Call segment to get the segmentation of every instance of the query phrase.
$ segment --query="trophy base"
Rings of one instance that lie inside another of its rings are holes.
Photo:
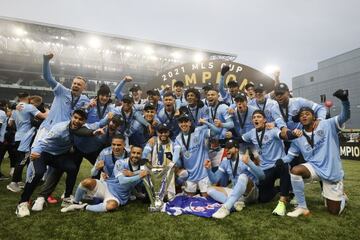
[[[151,206],[148,208],[150,213],[151,211],[152,213],[157,212],[161,212],[162,206],[160,207]]]

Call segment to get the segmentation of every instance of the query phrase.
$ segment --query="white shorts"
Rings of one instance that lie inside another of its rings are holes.
[[[110,200],[114,200],[115,201],[120,205],[120,203],[118,199],[110,192],[107,185],[105,181],[97,180],[96,178],[96,185],[94,189],[88,193],[90,196],[102,199],[105,203]]]
[[[314,169],[311,165],[310,163],[306,163],[302,164],[304,166],[309,170],[310,174],[310,178],[308,179],[304,179],[305,182],[320,181],[322,181],[323,185],[323,189],[322,194],[324,198],[334,201],[342,201],[344,195],[343,188],[343,181],[336,182],[336,183],[328,181],[325,180],[320,178],[316,173]]]
[[[201,193],[206,193],[209,186],[209,181],[208,177],[206,177],[198,181],[186,181],[185,184],[185,191],[189,193],[196,193],[198,187]]]

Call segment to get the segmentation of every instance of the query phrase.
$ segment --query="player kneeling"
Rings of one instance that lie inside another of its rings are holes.
[[[325,204],[329,212],[336,215],[341,213],[345,206],[346,197],[343,191],[343,178],[344,174],[340,157],[338,132],[342,130],[340,128],[350,117],[350,104],[348,100],[348,92],[344,90],[338,90],[333,95],[341,100],[342,104],[342,109],[340,115],[321,121],[317,124],[314,112],[311,108],[301,108],[298,114],[298,119],[303,126],[303,136],[293,141],[286,157],[284,161],[288,162],[301,153],[305,159],[306,163],[295,166],[291,170],[291,182],[298,205],[294,211],[288,213],[287,215],[291,217],[297,217],[301,215],[308,216],[310,212],[307,207],[304,191],[304,181],[318,180],[323,182],[322,195],[326,200]]]
[[[214,184],[218,183],[223,177],[228,176],[232,183],[232,188],[224,187],[210,187],[207,194],[217,201],[223,203],[222,207],[211,216],[220,219],[224,218],[230,214],[230,211],[234,206],[237,211],[241,211],[245,205],[246,200],[254,199],[256,201],[258,193],[256,186],[259,180],[264,179],[265,176],[263,171],[250,160],[248,155],[243,155],[239,153],[239,145],[237,141],[231,139],[226,142],[225,147],[227,151],[227,158],[222,161],[218,170],[214,173],[211,169],[211,162],[207,160],[205,163],[205,167],[207,170],[210,181]]]
[[[142,169],[140,163],[142,152],[142,148],[138,146],[132,146],[129,158],[124,160],[116,160],[113,172],[114,178],[110,178],[104,181],[87,178],[80,183],[76,191],[74,200],[72,205],[61,209],[61,212],[67,212],[77,210],[86,210],[94,212],[104,212],[116,210],[121,205],[125,205],[129,199],[131,190],[144,179],[143,178],[148,175],[147,171]],[[89,205],[86,203],[81,203],[82,198],[86,193],[89,195],[103,200],[103,202],[95,205]]]

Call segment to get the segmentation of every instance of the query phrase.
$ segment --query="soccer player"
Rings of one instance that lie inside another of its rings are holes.
[[[287,126],[286,125],[282,117],[281,117],[279,105],[277,101],[271,99],[269,96],[265,95],[265,91],[264,86],[262,83],[257,83],[254,89],[255,91],[255,98],[251,100],[248,104],[248,105],[253,107],[256,109],[262,110],[265,114],[266,116],[267,124],[272,123],[279,128],[283,127]]]
[[[0,180],[6,180],[5,176],[2,174],[1,169],[1,165],[3,158],[3,157],[5,154],[5,142],[4,144],[5,138],[5,133],[7,125],[7,117],[6,113],[7,109],[6,101],[2,100],[0,102]]]
[[[129,154],[125,149],[125,137],[121,135],[118,134],[112,137],[112,139],[111,146],[103,149],[100,153],[92,169],[91,170],[91,176],[94,178],[99,178],[101,174],[101,179],[103,179],[114,178],[113,171],[116,161],[121,160],[127,159]]]
[[[180,146],[181,152],[179,160],[176,163],[177,166],[182,167],[186,169],[188,173],[188,178],[185,184],[185,192],[189,195],[195,195],[199,187],[202,196],[207,196],[207,188],[209,184],[209,181],[206,170],[204,166],[204,161],[209,158],[208,155],[207,140],[210,136],[210,132],[208,127],[212,127],[214,132],[218,129],[203,119],[199,119],[202,124],[206,124],[206,126],[194,127],[192,124],[190,116],[186,114],[182,114],[178,119],[179,125],[181,132],[176,138],[176,144]]]
[[[108,113],[113,111],[113,110],[115,106],[111,102],[111,93],[110,89],[107,85],[103,84],[103,86],[102,84],[97,92],[97,97],[91,100],[87,110],[88,116],[87,123],[91,123],[98,122],[102,119],[105,118]]]
[[[304,182],[310,182],[314,180],[322,181],[323,185],[322,190],[322,194],[325,199],[325,204],[329,212],[336,215],[341,214],[345,206],[345,196],[343,190],[343,180],[344,174],[340,157],[338,133],[341,131],[341,127],[350,117],[350,104],[348,98],[348,92],[345,90],[337,90],[333,95],[341,100],[342,106],[341,114],[330,119],[322,120],[316,125],[317,118],[313,109],[308,107],[301,108],[298,113],[300,122],[303,127],[302,136],[293,141],[286,157],[284,160],[286,162],[290,161],[301,152],[306,162],[302,164],[295,166],[291,169],[291,182],[298,205],[293,212],[286,214],[291,217],[297,217],[303,215],[309,215],[310,211],[308,209],[304,192]]]
[[[137,109],[143,109],[144,106],[146,102],[146,99],[143,99],[141,98],[142,94],[142,90],[140,86],[141,85],[135,84],[128,90],[130,91],[133,98],[134,103],[134,107]]]
[[[252,100],[253,98],[254,100],[255,94],[255,86],[253,82],[250,82],[246,84],[244,88],[248,98],[248,102]]]
[[[155,133],[153,129],[153,128],[157,123],[155,119],[156,113],[156,107],[153,103],[149,102],[144,106],[143,114],[145,119],[149,125],[148,127],[147,127],[139,122],[140,121],[135,121],[130,127],[130,131],[132,134],[129,138],[129,144],[132,145],[136,145],[144,147],[148,141]]]
[[[142,148],[139,146],[132,146],[131,149],[129,158],[122,160],[116,160],[113,172],[114,178],[110,178],[104,181],[88,178],[82,181],[79,185],[76,191],[74,202],[73,204],[61,209],[61,212],[66,212],[83,209],[94,212],[107,212],[116,210],[121,205],[125,205],[129,199],[131,190],[142,181],[143,178],[148,175],[148,171],[141,168],[140,163],[142,152]],[[85,193],[97,198],[103,199],[103,202],[95,205],[89,205],[86,203],[80,203]]]
[[[239,93],[239,84],[236,80],[232,80],[227,83],[228,91],[226,91],[224,86],[225,84],[225,79],[224,77],[229,70],[230,69],[229,66],[224,66],[221,70],[221,76],[219,84],[220,95],[221,95],[223,102],[227,103],[229,105],[236,103],[234,101],[235,96]]]
[[[290,187],[291,189],[289,170],[288,164],[284,164],[281,159],[285,157],[285,153],[282,139],[291,139],[295,137],[291,132],[286,132],[288,135],[284,135],[278,128],[266,129],[266,117],[264,112],[260,110],[255,110],[253,113],[252,118],[255,128],[241,136],[245,142],[251,143],[256,147],[260,160],[260,166],[265,174],[265,178],[259,182],[258,189],[259,187],[259,202],[268,202],[272,200],[278,192],[274,186],[276,179],[280,178],[280,199],[277,206],[273,211],[274,215],[284,216],[286,212],[286,203],[288,199]]]
[[[208,189],[208,195],[219,202],[223,203],[223,205],[218,211],[214,213],[212,217],[221,219],[230,214],[230,211],[234,206],[237,211],[241,211],[245,205],[244,201],[238,200],[245,194],[249,200],[251,194],[257,192],[256,186],[260,180],[262,180],[265,176],[261,168],[257,166],[250,160],[248,155],[242,155],[239,150],[239,143],[235,140],[231,139],[226,142],[225,147],[227,151],[227,158],[222,161],[218,170],[214,173],[211,169],[211,165],[210,161],[205,161],[205,167],[207,170],[209,178],[212,184],[217,184],[222,177],[227,177],[231,180],[232,188],[224,187],[217,187],[213,186]],[[256,197],[257,194],[252,194]]]
[[[187,105],[186,98],[184,95],[183,88],[184,90],[184,82],[179,80],[174,83],[174,93],[176,100],[176,107],[178,110],[181,106],[185,106]]]
[[[59,168],[67,173],[65,198],[70,197],[76,180],[77,170],[76,164],[69,155],[69,151],[71,150],[73,143],[72,144],[73,135],[72,131],[82,127],[86,120],[86,115],[85,111],[79,109],[74,111],[73,115],[70,121],[62,122],[54,125],[44,138],[35,143],[32,147],[30,157],[33,162],[32,176],[27,180],[19,203],[16,210],[17,217],[29,216],[30,214],[28,201],[39,183],[45,172],[47,164],[55,168]]]
[[[164,170],[166,166],[172,165],[169,163],[175,163],[178,161],[180,154],[180,146],[174,144],[170,137],[171,134],[169,126],[166,124],[159,124],[156,129],[157,137],[156,136],[150,140],[148,142],[145,147],[143,152],[142,157],[150,160],[150,163],[153,168]],[[167,191],[168,201],[175,197],[175,179],[176,178],[172,177],[165,192]]]
[[[20,192],[21,188],[18,186],[18,182],[21,182],[22,176],[22,172],[25,165],[26,160],[29,156],[26,156],[25,152],[19,151],[18,148],[21,142],[32,128],[31,120],[34,116],[40,119],[46,119],[48,112],[41,113],[35,106],[29,103],[29,93],[18,93],[19,100],[19,104],[17,106],[17,110],[14,110],[12,114],[12,120],[9,124],[15,124],[16,128],[15,139],[15,146],[17,150],[17,162],[12,179],[11,183],[7,185],[7,189],[13,192]]]
[[[172,92],[166,92],[163,96],[163,98],[164,108],[160,110],[161,111],[157,114],[157,118],[159,121],[159,123],[166,124],[170,131],[172,140],[174,140],[180,131],[177,120],[177,117],[179,114],[175,107],[175,97]]]
[[[155,107],[156,113],[159,113],[164,106],[163,105],[162,100],[161,102],[161,97],[160,93],[158,89],[152,89],[147,91],[148,101],[148,103],[152,103]]]
[[[234,124],[228,112],[228,108],[229,108],[226,104],[221,102],[218,100],[219,96],[218,91],[214,89],[208,91],[207,95],[208,105],[209,103],[208,112],[208,118],[209,122],[214,124],[216,127],[221,128],[222,133],[217,136],[213,133],[212,132],[212,136],[216,136],[215,138],[221,141],[221,140],[225,141],[225,135],[226,131],[234,127]]]
[[[203,118],[204,119],[208,118],[207,117],[207,108],[203,103],[201,100],[201,96],[199,91],[194,88],[190,88],[185,91],[184,95],[188,104],[185,108],[186,108],[186,112],[191,118],[194,126],[199,126],[199,119]],[[185,111],[184,107],[183,108]]]
[[[88,96],[82,94],[86,87],[86,81],[84,77],[78,76],[75,77],[72,82],[71,89],[66,88],[55,80],[52,75],[50,67],[50,60],[55,56],[51,53],[43,56],[43,76],[46,81],[53,90],[55,96],[53,101],[51,105],[51,108],[46,119],[41,125],[34,140],[34,144],[46,134],[51,128],[54,124],[65,121],[69,121],[71,119],[72,113],[74,110],[85,107],[89,102]]]

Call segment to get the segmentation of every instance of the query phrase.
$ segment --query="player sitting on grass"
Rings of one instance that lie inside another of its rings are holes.
[[[321,120],[317,126],[315,125],[316,119],[314,112],[311,108],[305,107],[300,110],[298,116],[300,121],[303,126],[303,136],[293,141],[286,157],[283,161],[291,161],[295,157],[301,153],[304,157],[306,163],[295,166],[291,170],[291,182],[298,205],[294,211],[288,213],[287,215],[291,217],[297,217],[301,215],[309,215],[310,212],[307,207],[304,191],[304,181],[310,181],[317,180],[323,182],[322,196],[326,199],[325,203],[330,214],[340,214],[343,210],[345,206],[345,196],[343,190],[343,178],[344,174],[340,157],[338,132],[342,129],[339,128],[350,118],[350,104],[348,100],[348,92],[344,90],[338,90],[333,95],[341,100],[342,104],[342,110],[340,115],[334,117],[326,120]]]
[[[123,160],[117,160],[113,171],[114,178],[110,178],[104,181],[88,178],[82,181],[77,188],[75,195],[74,204],[61,209],[61,212],[65,212],[84,209],[88,211],[97,212],[104,212],[116,210],[121,205],[125,205],[129,199],[131,190],[143,180],[141,179],[148,175],[147,170],[141,170],[140,162],[142,153],[142,148],[139,146],[132,146],[129,159]],[[98,198],[103,199],[103,202],[95,205],[90,205],[80,202],[85,194],[86,193],[91,196]]]
[[[224,218],[230,214],[230,211],[234,206],[237,211],[241,211],[245,205],[243,201],[238,200],[246,193],[247,196],[251,196],[248,193],[258,192],[255,190],[257,182],[265,177],[264,172],[250,160],[248,155],[242,155],[239,151],[239,145],[237,141],[231,139],[226,142],[225,147],[227,151],[227,158],[222,161],[218,170],[214,173],[211,169],[211,162],[208,160],[205,161],[205,167],[207,170],[210,181],[214,184],[218,183],[221,178],[225,175],[231,180],[233,188],[223,187],[217,187],[213,186],[208,189],[208,195],[219,202],[223,203],[222,207],[211,216],[220,219]]]

